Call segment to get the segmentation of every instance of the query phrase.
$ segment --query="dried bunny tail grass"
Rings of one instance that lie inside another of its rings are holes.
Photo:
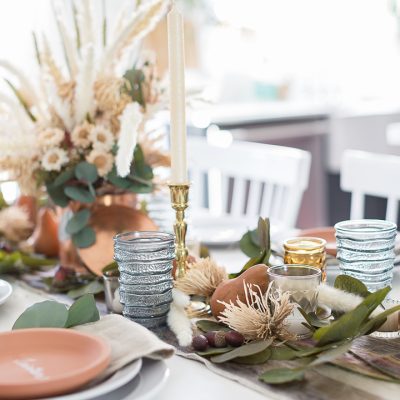
[[[153,30],[166,11],[169,0],[153,0],[144,3],[137,11],[124,28],[123,28],[106,49],[103,55],[102,68],[99,70],[104,71],[119,61],[124,51],[138,43],[138,41],[148,34],[152,30]]]
[[[78,74],[76,79],[77,81],[74,100],[74,105],[75,123],[77,124],[81,123],[88,114],[92,116],[94,109],[94,87],[93,89],[95,76],[94,75],[95,64],[94,57],[94,48],[92,44],[89,44],[82,49],[82,58]]]
[[[219,319],[219,320],[227,325],[232,329],[239,332],[248,340],[256,340],[281,337],[279,338],[290,339],[294,337],[286,329],[285,319],[292,313],[294,306],[290,301],[290,297],[289,293],[283,293],[278,290],[271,290],[272,285],[270,284],[265,294],[262,293],[260,287],[256,285],[247,284],[243,281],[246,303],[237,298],[236,304],[218,301],[226,307]],[[252,290],[254,286],[257,290]]]
[[[209,297],[213,294],[218,285],[228,277],[225,268],[218,266],[214,261],[209,258],[204,258],[192,264],[183,278],[178,279],[175,283],[175,287],[179,290],[189,295],[197,295]]]
[[[10,206],[0,211],[0,234],[10,241],[18,243],[19,242],[25,240],[29,237],[32,232],[33,224],[29,220],[29,216],[25,210],[17,206]]]

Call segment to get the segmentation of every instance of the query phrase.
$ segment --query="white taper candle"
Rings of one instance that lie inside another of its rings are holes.
[[[185,81],[184,72],[185,68],[184,51],[183,20],[182,16],[176,9],[174,2],[167,16],[168,30],[168,44],[169,66],[170,88],[170,128],[171,150],[171,176],[170,180],[172,184],[181,184],[188,183],[187,163],[186,138],[185,99]]]

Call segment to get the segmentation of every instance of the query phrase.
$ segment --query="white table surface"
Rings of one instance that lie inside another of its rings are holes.
[[[198,400],[213,399],[224,400],[264,400],[269,398],[228,379],[217,375],[209,370],[203,365],[197,362],[180,357],[175,356],[166,361],[170,369],[170,377],[161,393],[158,394],[157,400],[179,400],[183,399]],[[247,258],[236,248],[230,249],[217,249],[211,250],[211,254],[220,264],[225,266],[228,272],[237,272],[244,264]],[[396,267],[394,272],[393,289],[390,296],[395,299],[400,299],[400,267]],[[337,268],[328,272],[328,282],[332,284],[339,272]]]

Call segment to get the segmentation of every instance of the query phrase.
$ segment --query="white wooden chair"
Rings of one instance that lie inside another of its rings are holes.
[[[398,215],[398,202],[400,198],[400,157],[392,155],[378,154],[354,150],[346,150],[343,156],[341,168],[341,189],[352,193],[351,202],[351,219],[360,219],[364,217],[364,205],[365,195],[370,195],[387,198],[386,219],[396,223]]]
[[[308,186],[311,156],[308,152],[292,148],[247,142],[235,141],[227,147],[221,147],[209,144],[204,137],[188,137],[188,156],[190,176],[193,183],[192,188],[191,205],[197,207],[207,207],[213,215],[223,215],[227,213],[236,216],[258,216],[269,217],[273,223],[286,228],[291,228],[295,226],[302,198],[303,193]]]

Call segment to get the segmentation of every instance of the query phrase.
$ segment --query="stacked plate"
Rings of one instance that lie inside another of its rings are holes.
[[[353,220],[341,222],[335,225],[337,248],[337,259],[339,260],[342,273],[352,276],[360,280],[372,291],[391,285],[393,277],[393,270],[395,255],[394,251],[397,225],[391,222],[382,220]]]
[[[172,268],[172,262],[175,256],[174,251],[174,236],[168,233],[156,232],[132,232],[116,235],[114,247],[115,253],[114,257],[118,264],[120,272],[120,301],[124,306],[123,315],[148,328],[156,327],[166,323],[167,316],[172,298],[173,281],[171,272]]]

